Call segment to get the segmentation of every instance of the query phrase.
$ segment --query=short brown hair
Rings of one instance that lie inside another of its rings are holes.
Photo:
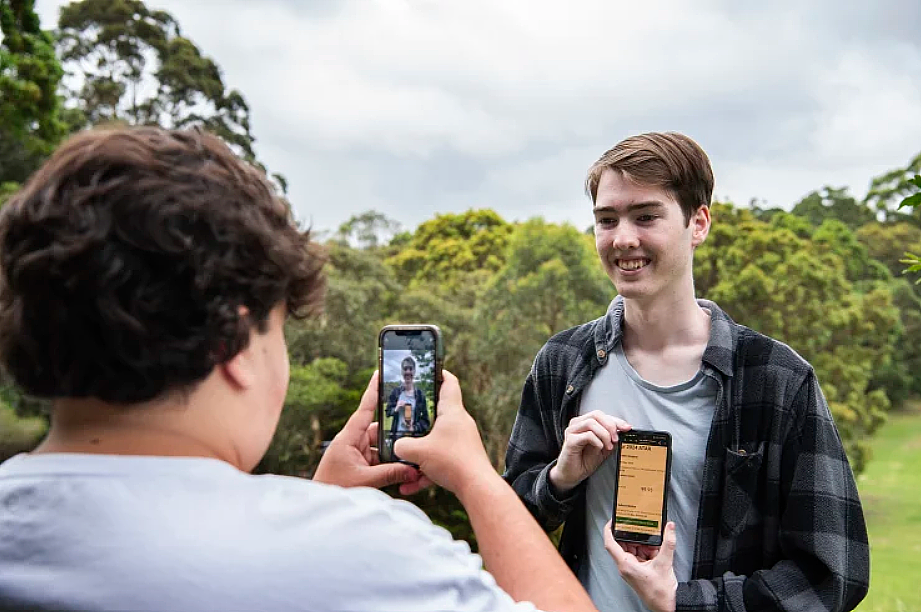
[[[97,130],[81,133],[66,141],[0,212],[0,362],[24,391],[38,397],[95,397],[109,402],[132,403],[151,400],[170,390],[188,389],[247,346],[252,328],[264,331],[269,313],[283,302],[290,314],[302,317],[317,311],[323,295],[322,253],[296,224],[287,203],[278,197],[264,173],[236,157],[223,141],[200,130],[176,131],[144,127]]]
[[[701,206],[710,206],[714,182],[712,169],[707,155],[697,143],[685,135],[673,132],[659,133],[652,132],[630,137],[622,141],[602,155],[590,168],[585,183],[585,189],[594,204],[602,172],[607,169],[621,172],[640,184],[664,188],[677,200],[683,211],[686,224]]]

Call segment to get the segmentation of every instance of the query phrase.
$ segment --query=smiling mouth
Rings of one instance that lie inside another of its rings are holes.
[[[645,267],[652,261],[647,258],[641,258],[639,259],[618,259],[614,261],[617,267],[625,271],[635,271]]]

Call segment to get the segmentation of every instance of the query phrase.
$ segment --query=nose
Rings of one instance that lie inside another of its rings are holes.
[[[639,247],[639,237],[635,227],[631,223],[621,222],[612,231],[612,244],[615,250],[620,251],[627,251]]]

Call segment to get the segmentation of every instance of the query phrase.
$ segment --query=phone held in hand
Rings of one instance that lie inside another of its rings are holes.
[[[612,530],[615,540],[661,547],[667,515],[667,503],[671,461],[671,435],[664,431],[632,430],[620,433],[616,453],[617,468],[615,478]]]
[[[401,461],[393,451],[396,440],[402,437],[418,437],[426,435],[430,430],[437,415],[437,404],[441,381],[444,352],[440,328],[431,324],[415,324],[411,325],[388,325],[381,330],[378,343],[379,379],[377,418],[378,424],[378,449],[381,463]]]

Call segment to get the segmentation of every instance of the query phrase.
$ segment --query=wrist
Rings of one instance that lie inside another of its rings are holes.
[[[671,585],[664,590],[657,599],[657,605],[651,606],[650,607],[658,612],[675,612],[677,607],[676,597],[678,584],[676,579]]]
[[[552,488],[553,492],[563,495],[569,493],[579,482],[572,483],[563,477],[560,472],[561,472],[558,462],[550,470],[548,474],[548,480]]]

